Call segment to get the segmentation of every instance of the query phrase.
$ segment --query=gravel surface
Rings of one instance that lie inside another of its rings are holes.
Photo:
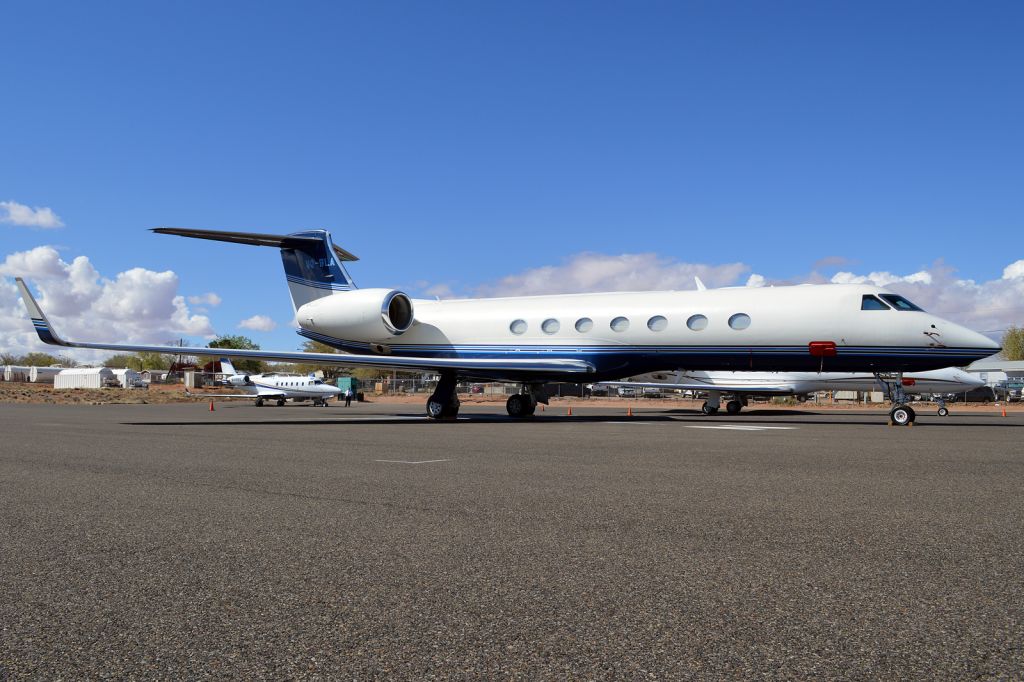
[[[550,409],[530,423],[508,421],[496,406],[467,408],[457,423],[426,423],[413,406],[283,407],[187,405],[0,406],[0,679],[114,677],[159,678],[756,678],[1022,678],[1024,664],[1024,416],[921,415],[915,428],[887,427],[879,414],[760,413],[708,418],[684,410],[624,414],[575,406],[571,420]]]

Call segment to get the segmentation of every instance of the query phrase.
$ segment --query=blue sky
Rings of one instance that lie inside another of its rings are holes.
[[[573,263],[580,254],[653,254],[659,264],[740,264],[770,280],[804,280],[813,269],[828,279],[837,271],[915,273],[943,261],[958,277],[987,283],[1024,255],[1024,87],[1024,7],[1020,3],[716,2],[107,3],[11,2],[0,9],[5,29],[0,48],[0,200],[52,209],[65,225],[55,230],[0,224],[4,255],[53,244],[66,262],[83,254],[106,279],[134,267],[177,273],[183,296],[215,292],[223,301],[205,312],[217,332],[236,333],[238,320],[261,313],[281,325],[273,332],[251,334],[265,346],[294,347],[299,339],[286,327],[292,313],[277,254],[270,250],[153,236],[144,229],[161,225],[277,232],[323,227],[363,260],[351,269],[358,284],[461,294],[497,290],[504,277]]]

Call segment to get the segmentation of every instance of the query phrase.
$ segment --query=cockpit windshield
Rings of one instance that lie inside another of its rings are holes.
[[[905,298],[901,296],[893,294],[880,294],[881,298],[889,303],[898,310],[905,311],[923,311],[923,309],[914,304]]]
[[[862,303],[861,310],[890,310],[890,307],[873,295],[864,295],[862,298]]]

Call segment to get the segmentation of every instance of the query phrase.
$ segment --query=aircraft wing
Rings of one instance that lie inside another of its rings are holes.
[[[509,376],[540,375],[555,373],[571,373],[586,374],[594,371],[593,365],[582,360],[566,359],[499,359],[403,357],[384,355],[362,355],[233,349],[78,342],[64,340],[57,333],[47,319],[22,278],[15,278],[21,294],[39,338],[47,344],[77,348],[105,350],[120,352],[147,352],[194,355],[214,355],[222,357],[358,367],[369,367],[435,371],[452,370],[468,373],[477,372],[504,374]]]
[[[648,388],[678,390],[701,391],[714,391],[733,394],[778,396],[785,395],[793,395],[798,392],[794,386],[785,384],[745,384],[741,385],[713,384],[704,382],[684,383],[652,382],[598,382],[596,386],[621,387],[628,387],[642,389]]]

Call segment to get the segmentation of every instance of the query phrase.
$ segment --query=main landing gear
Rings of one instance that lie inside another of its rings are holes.
[[[890,414],[890,423],[901,426],[913,424],[916,418],[916,413],[907,403],[903,384],[902,371],[891,374],[875,374],[876,380],[883,386],[885,394],[893,404]],[[946,408],[942,405],[940,411]]]
[[[708,393],[708,398],[703,404],[701,410],[704,415],[714,415],[719,411],[721,402],[721,392],[713,391]],[[747,399],[741,396],[737,396],[726,402],[725,408],[727,413],[731,415],[735,415],[740,413],[743,407],[747,406]]]
[[[442,371],[440,380],[437,385],[434,392],[428,400],[426,406],[427,415],[432,419],[439,420],[451,420],[457,417],[460,405],[456,392],[457,379],[455,373],[450,371]]]
[[[538,384],[523,384],[521,392],[513,395],[509,397],[506,403],[506,409],[510,417],[519,418],[526,418],[534,415],[538,403],[548,404],[547,396],[543,391],[542,385]]]

